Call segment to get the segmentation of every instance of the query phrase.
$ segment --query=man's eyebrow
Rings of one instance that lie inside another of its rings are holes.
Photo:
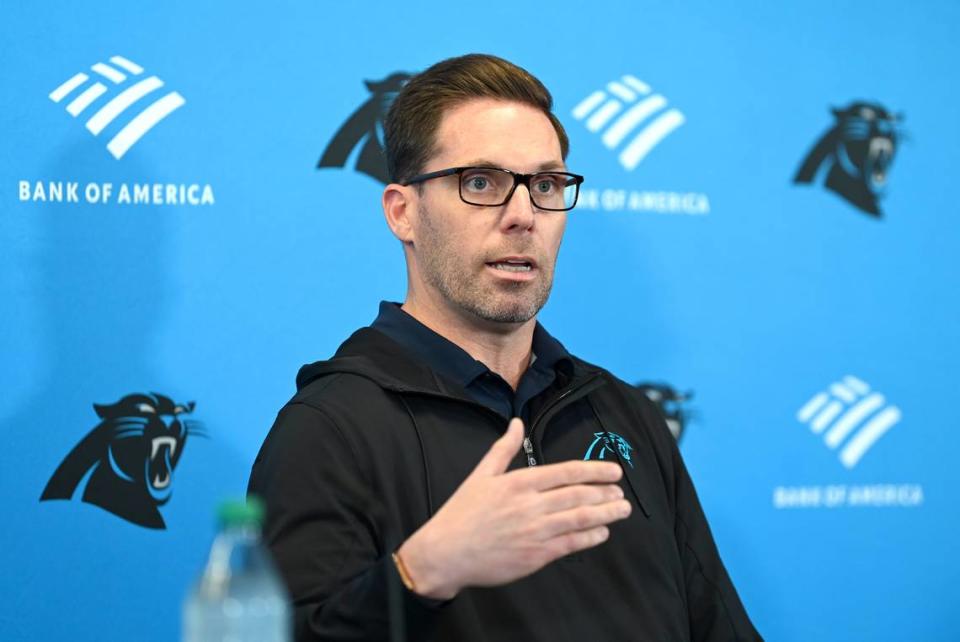
[[[537,168],[538,171],[554,170],[561,171],[566,171],[566,167],[565,163],[561,162],[553,161],[548,161],[540,164]]]
[[[513,170],[508,167],[504,167],[502,164],[482,158],[479,158],[463,163],[462,167],[487,167],[509,169]],[[545,161],[536,166],[534,170],[536,172],[555,170],[556,171],[566,171],[566,165],[561,161]]]

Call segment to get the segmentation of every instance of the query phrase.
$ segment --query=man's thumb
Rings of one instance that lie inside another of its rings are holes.
[[[518,418],[513,418],[508,425],[506,432],[494,443],[472,472],[471,476],[492,476],[503,474],[521,447],[524,436],[523,422]]]

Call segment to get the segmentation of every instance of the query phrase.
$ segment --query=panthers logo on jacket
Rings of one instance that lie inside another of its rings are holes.
[[[844,109],[832,109],[837,122],[818,141],[802,163],[794,178],[794,183],[812,183],[818,174],[826,173],[825,186],[865,213],[878,218],[883,215],[878,205],[887,183],[889,169],[894,159],[900,134],[895,129],[904,116],[892,114],[878,103],[854,102]]]
[[[593,435],[594,439],[588,447],[583,459],[584,461],[593,460],[603,460],[608,459],[616,461],[619,454],[619,459],[628,464],[631,468],[634,467],[632,456],[633,447],[619,434],[612,432],[595,432]]]
[[[356,170],[366,174],[386,185],[389,181],[384,153],[384,132],[383,124],[390,106],[403,86],[412,75],[406,73],[397,72],[380,81],[365,81],[365,85],[371,93],[371,97],[353,113],[337,132],[328,145],[318,163],[318,168],[331,167],[344,167],[357,147],[362,146],[356,159]]]
[[[58,467],[44,489],[40,500],[71,499],[79,485],[86,479],[81,501],[96,505],[135,524],[148,528],[163,529],[166,525],[159,510],[171,497],[173,473],[182,455],[190,435],[203,435],[200,423],[186,418],[195,408],[195,403],[177,404],[163,394],[129,394],[112,405],[93,404],[94,409],[101,421],[75,446]]]

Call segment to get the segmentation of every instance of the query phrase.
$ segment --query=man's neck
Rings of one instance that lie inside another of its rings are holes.
[[[516,391],[522,376],[530,364],[532,352],[532,338],[536,322],[535,318],[523,323],[508,324],[468,318],[444,307],[420,305],[416,299],[409,296],[401,308],[430,329],[455,344],[502,378]]]

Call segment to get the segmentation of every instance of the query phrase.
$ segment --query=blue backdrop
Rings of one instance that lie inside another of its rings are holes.
[[[958,638],[957,481],[958,423],[949,405],[958,376],[958,234],[953,170],[960,162],[956,77],[960,10],[955,3],[708,3],[558,2],[545,6],[285,2],[240,6],[235,3],[124,3],[108,0],[95,5],[62,2],[5,6],[0,24],[0,306],[0,427],[0,500],[7,512],[0,556],[4,573],[0,633],[3,640],[176,640],[181,600],[206,557],[217,500],[243,493],[250,465],[301,364],[329,356],[352,330],[373,320],[379,299],[402,300],[405,282],[401,250],[381,219],[378,184],[361,149],[379,133],[369,117],[354,131],[349,118],[372,98],[378,107],[394,72],[415,73],[441,58],[477,50],[497,54],[527,67],[550,87],[571,139],[570,169],[587,175],[581,206],[571,214],[552,298],[540,319],[573,352],[631,381],[661,381],[694,395],[681,445],[727,566],[756,625],[769,640],[949,640]],[[95,408],[138,393],[159,393],[196,409],[165,419],[171,430],[197,419],[208,433],[155,444],[146,475],[171,498],[159,508],[163,528],[148,528],[82,500],[86,476],[67,499],[39,499],[68,453],[102,421]],[[805,157],[840,122],[811,181],[793,181]],[[316,167],[344,124],[359,144],[342,147],[345,158]],[[826,184],[833,169],[867,182]],[[879,217],[866,211],[879,191]]]

